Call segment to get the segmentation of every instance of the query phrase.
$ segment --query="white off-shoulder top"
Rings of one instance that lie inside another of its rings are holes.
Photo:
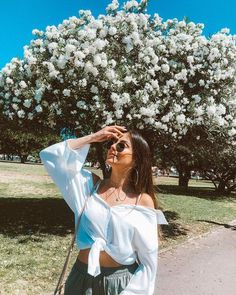
[[[88,152],[90,145],[86,144],[81,148],[74,150],[69,147],[68,140],[49,146],[40,152],[40,157],[48,173],[60,190],[64,199],[74,213],[76,225],[84,206],[85,208],[81,217],[79,230],[76,235],[76,243],[79,249],[91,248],[88,260],[88,273],[93,276],[100,275],[100,268],[99,259],[100,251],[105,251],[117,262],[124,265],[130,265],[139,259],[139,265],[125,289],[119,294],[124,295],[134,295],[138,294],[153,295],[157,270],[158,239],[157,232],[157,224],[168,224],[162,211],[138,205],[123,204],[112,206],[108,205],[97,193],[93,185],[93,178],[91,172],[82,168]]]

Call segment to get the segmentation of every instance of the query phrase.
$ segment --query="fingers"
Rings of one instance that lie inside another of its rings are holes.
[[[100,142],[108,140],[112,138],[115,138],[117,141],[122,135],[123,137],[124,132],[127,132],[127,130],[125,127],[116,125],[111,125],[113,126],[107,126],[102,129],[94,134],[95,136],[94,142]]]
[[[122,129],[122,131],[118,128],[114,127],[110,127],[112,128],[109,128],[109,131],[115,134],[115,135],[122,136],[124,132]]]
[[[114,125],[116,126],[108,126],[106,127],[108,131],[112,132],[118,135],[118,136],[122,136],[125,131],[126,133],[127,129],[125,127],[121,126],[120,126]]]
[[[107,132],[105,136],[106,136],[105,140],[112,139],[110,138],[115,138],[117,141],[119,139],[119,135],[118,137],[117,133],[111,132]]]

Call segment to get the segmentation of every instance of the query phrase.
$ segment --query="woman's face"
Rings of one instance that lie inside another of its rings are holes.
[[[117,141],[115,139],[113,142],[107,153],[107,156],[106,163],[110,165],[112,168],[117,167],[127,168],[132,167],[133,163],[133,153],[130,135],[127,131]]]

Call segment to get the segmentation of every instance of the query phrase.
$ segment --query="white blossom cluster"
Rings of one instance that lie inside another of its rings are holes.
[[[126,3],[120,10],[118,0],[113,0],[106,9],[107,13],[95,19],[89,11],[79,11],[79,17],[71,17],[58,26],[48,26],[45,31],[33,30],[34,37],[29,46],[25,46],[23,61],[15,58],[0,71],[0,102],[4,115],[12,119],[25,120],[32,120],[36,118],[38,122],[54,126],[59,120],[82,128],[87,123],[94,127],[120,123],[141,128],[148,127],[176,137],[183,135],[192,125],[215,125],[225,127],[231,137],[236,134],[236,68],[235,64],[236,56],[235,36],[229,34],[228,30],[224,29],[207,39],[202,33],[203,25],[174,19],[164,21],[157,13],[152,16],[145,13],[145,0],[139,3],[133,0]]]

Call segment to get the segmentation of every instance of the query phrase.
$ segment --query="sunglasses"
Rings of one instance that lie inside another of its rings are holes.
[[[108,150],[112,147],[111,146],[115,144],[115,148],[117,152],[121,152],[124,151],[124,150],[126,147],[125,143],[121,142],[116,143],[115,141],[110,140],[106,145],[106,146]]]

